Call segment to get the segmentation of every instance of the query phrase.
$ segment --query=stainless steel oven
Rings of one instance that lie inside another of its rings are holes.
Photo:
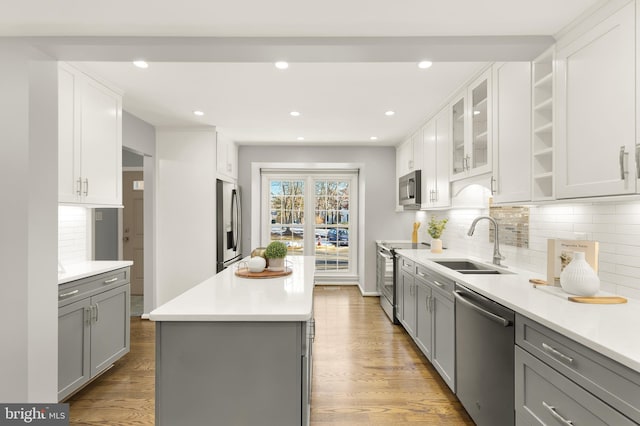
[[[377,243],[376,264],[376,280],[377,290],[380,295],[380,303],[383,310],[394,324],[399,324],[396,314],[397,306],[396,277],[396,272],[397,258],[395,250],[400,249],[427,249],[431,246],[426,243],[421,243],[417,244],[405,241],[382,241]]]
[[[383,245],[379,244],[377,245],[376,272],[376,278],[377,290],[380,295],[380,303],[383,310],[392,321],[395,322],[395,307],[394,274],[394,255],[391,250]]]

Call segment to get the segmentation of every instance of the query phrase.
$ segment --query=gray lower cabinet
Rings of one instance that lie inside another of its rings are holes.
[[[429,361],[433,361],[432,351],[433,347],[432,341],[433,337],[432,292],[432,289],[425,280],[416,278],[417,290],[417,321],[415,341],[418,346],[422,351]]]
[[[631,425],[640,423],[640,374],[528,318],[516,315],[515,386],[516,417],[518,425],[568,424],[582,425]]]
[[[117,360],[130,351],[130,302],[129,267],[118,270],[59,285],[58,348],[58,397],[60,401],[66,398],[104,371]]]
[[[398,266],[396,274],[396,290],[397,312],[397,317],[401,324],[413,335],[416,326],[415,293],[415,282],[414,278],[415,268],[415,262],[400,256],[396,261]]]
[[[156,425],[213,425],[262,426],[309,425],[309,414],[311,383],[313,332],[313,320],[306,322],[216,322],[156,321]]]
[[[454,281],[430,270],[419,264],[413,264],[412,272],[401,268],[400,276],[403,287],[404,301],[402,324],[424,354],[454,393],[455,391],[455,318],[453,290],[455,285]],[[409,266],[406,262],[402,264]]]

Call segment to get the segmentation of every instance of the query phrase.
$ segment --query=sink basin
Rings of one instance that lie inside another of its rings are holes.
[[[468,260],[443,260],[441,261],[433,261],[436,263],[463,274],[477,274],[481,275],[502,274],[510,274],[512,273],[501,269],[493,268],[492,266]]]

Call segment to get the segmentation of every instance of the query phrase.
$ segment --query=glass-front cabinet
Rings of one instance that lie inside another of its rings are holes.
[[[466,170],[465,159],[465,120],[465,96],[463,95],[458,101],[453,104],[451,108],[452,138],[452,169],[453,175],[464,172]]]
[[[490,69],[485,72],[455,99],[450,108],[450,114],[452,121],[452,148],[451,180],[456,180],[489,172],[491,171],[491,129],[489,125],[491,118],[490,98],[491,88],[491,74]]]

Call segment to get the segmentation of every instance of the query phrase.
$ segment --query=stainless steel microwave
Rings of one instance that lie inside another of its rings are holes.
[[[399,178],[399,204],[406,209],[419,209],[421,206],[421,170],[416,170]]]

